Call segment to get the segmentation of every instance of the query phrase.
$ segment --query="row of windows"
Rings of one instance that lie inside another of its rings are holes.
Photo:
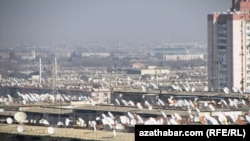
[[[249,87],[250,85],[250,83],[247,83],[247,87]]]
[[[218,43],[226,43],[227,42],[226,39],[218,39]]]
[[[227,84],[224,82],[220,82],[220,87],[222,88],[227,87]]]
[[[219,56],[223,57],[223,55],[225,59],[226,55],[226,51],[220,51],[218,52]]]
[[[220,75],[226,75],[227,71],[225,71],[221,70],[220,73]]]
[[[250,69],[250,65],[247,65],[247,68]]]
[[[226,49],[226,46],[220,46],[222,45],[218,46],[218,49]]]
[[[227,36],[226,32],[218,32],[217,35],[219,37],[227,37]]]

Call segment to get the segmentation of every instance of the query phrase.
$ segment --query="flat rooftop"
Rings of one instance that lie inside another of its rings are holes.
[[[17,135],[32,136],[47,137],[49,136],[53,138],[62,138],[75,139],[86,140],[109,141],[134,141],[134,133],[120,132],[116,131],[116,136],[113,136],[113,131],[105,131],[95,130],[97,131],[87,129],[75,128],[61,128],[53,127],[54,129],[54,133],[49,135],[48,131],[48,127],[44,126],[39,126],[21,125],[24,129],[23,132],[18,133],[17,128],[20,124],[0,124],[0,133]]]

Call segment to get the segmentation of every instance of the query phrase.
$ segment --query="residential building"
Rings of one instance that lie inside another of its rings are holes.
[[[229,10],[222,12],[218,12],[211,14],[207,14],[208,36],[208,54],[207,58],[208,62],[208,87],[211,89],[219,91],[224,89],[226,87],[231,90],[232,88],[236,88],[241,91],[245,92],[247,87],[250,87],[250,13],[250,0],[232,0],[232,6]]]

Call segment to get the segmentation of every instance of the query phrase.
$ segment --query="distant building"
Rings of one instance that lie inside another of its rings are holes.
[[[55,54],[56,57],[59,58],[67,58],[71,57],[71,52],[69,51],[57,51]]]
[[[33,81],[39,81],[40,80],[40,76],[38,75],[32,75],[31,78]]]
[[[132,63],[132,68],[137,69],[145,68],[145,65],[141,63],[134,63],[133,65]]]
[[[163,74],[167,74],[169,73],[169,69],[164,68],[160,68],[153,66],[148,66],[147,68],[137,69],[128,69],[124,70],[128,73],[126,74],[133,74],[146,75],[150,75]]]
[[[152,54],[156,57],[161,58],[167,61],[175,61],[182,60],[186,61],[190,60],[203,59],[201,60],[205,59],[205,54],[201,53],[192,52],[192,54],[189,49],[191,48],[189,44],[189,46],[184,44],[179,44],[181,45],[176,45],[172,47],[173,46],[166,47],[162,47],[153,49]],[[187,46],[189,47],[186,47]]]
[[[109,57],[110,55],[110,53],[82,53],[82,57],[88,57],[92,56],[103,57]]]
[[[246,91],[246,87],[250,87],[250,13],[250,0],[232,0],[232,7],[230,10],[223,12],[219,12],[212,14],[208,14],[207,18],[208,30],[208,54],[207,58],[208,62],[208,87],[217,90],[221,90],[225,87],[228,87],[230,89],[233,87]]]
[[[35,50],[30,51],[32,52],[26,52],[21,54],[21,59],[26,60],[34,60],[36,58],[36,54]]]
[[[10,57],[10,53],[8,52],[0,52],[0,59],[9,59]]]
[[[183,55],[188,53],[188,50],[186,48],[180,47],[160,47],[158,48],[154,48],[152,51],[152,55],[156,57],[162,58],[163,56],[170,55]]]
[[[199,59],[203,60],[205,58],[204,55],[205,54],[181,54],[177,55],[178,54],[174,55],[164,55],[164,59],[167,61],[171,61],[169,60],[174,61],[181,60],[186,61],[191,60],[195,60]]]

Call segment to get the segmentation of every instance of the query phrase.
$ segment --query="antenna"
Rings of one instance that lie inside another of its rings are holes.
[[[39,60],[39,83],[41,83],[41,57]]]
[[[56,89],[56,85],[57,73],[57,60],[55,57],[55,61],[53,65],[52,63],[52,95],[55,96]]]

